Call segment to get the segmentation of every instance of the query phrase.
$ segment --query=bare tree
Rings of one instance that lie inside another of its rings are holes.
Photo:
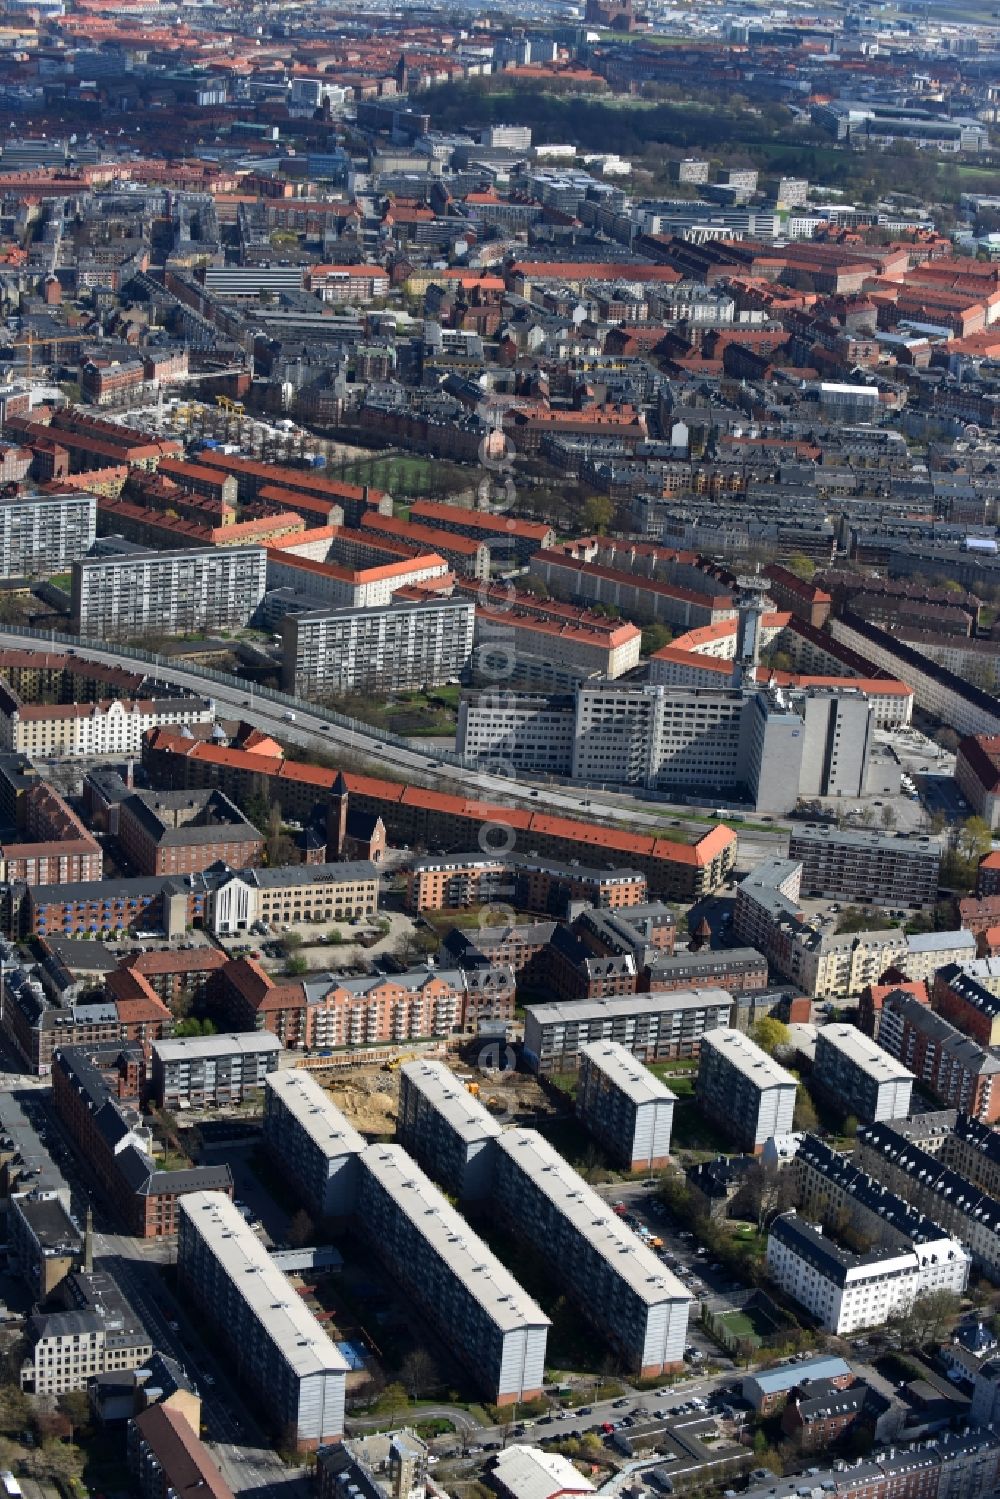
[[[432,1356],[421,1346],[410,1351],[403,1360],[400,1369],[400,1379],[411,1398],[417,1399],[430,1393],[440,1386],[440,1375]]]

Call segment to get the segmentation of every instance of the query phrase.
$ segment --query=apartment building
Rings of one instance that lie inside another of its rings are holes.
[[[7,1213],[9,1262],[26,1283],[33,1302],[45,1302],[78,1264],[83,1248],[83,1236],[60,1197],[35,1190],[9,1195]]]
[[[415,1060],[401,1066],[397,1135],[402,1146],[454,1199],[482,1201],[490,1193],[493,1178],[495,1142],[500,1133],[500,1125],[444,1064],[429,1060]]]
[[[116,556],[85,557],[73,563],[71,586],[73,628],[79,635],[93,639],[125,639],[146,634],[178,634],[201,630],[231,629],[248,625],[262,602],[266,588],[267,555],[263,546],[205,547],[163,551],[129,552]]]
[[[974,960],[966,969],[953,964],[940,968],[935,974],[931,990],[932,1005],[936,1011],[965,1034],[985,1047],[1000,1047],[1000,961],[992,958]]]
[[[818,1030],[812,1079],[845,1115],[853,1115],[863,1123],[909,1117],[914,1076],[894,1058],[852,1025],[826,1025]]]
[[[243,869],[262,861],[264,837],[223,792],[213,790],[196,792],[136,792],[122,800],[119,810],[119,841],[133,870],[139,875],[179,875],[199,873],[219,863]]]
[[[67,759],[76,758],[135,757],[140,754],[145,733],[156,728],[177,728],[214,722],[214,708],[210,700],[186,694],[172,694],[152,682],[150,697],[89,701],[82,692],[79,701],[25,703],[0,681],[0,749],[34,758]]]
[[[164,1403],[155,1403],[135,1416],[128,1422],[127,1441],[128,1463],[135,1487],[141,1499],[189,1499],[195,1494],[201,1499],[234,1499],[232,1491],[196,1431],[180,1411]]]
[[[747,1036],[727,1026],[709,1032],[702,1038],[696,1092],[701,1109],[747,1151],[759,1155],[767,1138],[791,1133],[797,1087],[797,1081]]]
[[[988,1125],[1000,1121],[1000,1052],[982,1046],[905,991],[896,991],[885,998],[882,1007],[878,1035],[879,1044],[908,1068],[945,1107],[957,1109]]]
[[[811,1487],[836,1499],[945,1499],[960,1493],[967,1499],[988,1499],[1000,1477],[1000,1442],[994,1434],[983,1429],[961,1433],[942,1433],[931,1441],[908,1445],[877,1448],[870,1457],[850,1463],[838,1463],[810,1475]],[[798,1499],[798,1491],[803,1485],[802,1475],[785,1479],[770,1478],[747,1489],[747,1499]]]
[[[960,743],[956,755],[954,775],[957,785],[975,812],[986,820],[993,832],[1000,828],[1000,735],[992,734],[967,735]]]
[[[514,1012],[516,980],[511,968],[503,964],[462,970],[425,967],[393,975],[375,974],[347,979],[328,974],[275,982],[252,960],[239,960],[226,971],[223,1000],[229,1024],[235,1029],[266,1029],[278,1036],[286,1047],[367,1048],[475,1031],[481,1019],[512,1021]]]
[[[148,1151],[149,1137],[141,1125],[140,1096],[146,1060],[140,1047],[117,1040],[100,1045],[63,1046],[55,1052],[52,1065],[53,1102],[69,1138],[93,1175],[101,1181],[110,1204],[128,1233],[141,1238],[167,1238],[177,1231],[179,1205],[185,1194],[201,1192],[232,1194],[232,1177],[228,1164],[200,1165],[174,1170],[159,1167]]]
[[[586,1130],[601,1144],[618,1167],[632,1173],[663,1170],[669,1164],[671,1132],[676,1095],[638,1061],[632,1052],[617,1042],[599,1042],[586,1045],[581,1049],[576,1102],[577,1117]]]
[[[444,558],[456,575],[487,581],[490,573],[490,549],[484,540],[474,540],[405,519],[381,515],[370,508],[362,518],[362,528],[398,542],[414,551],[433,552]]]
[[[860,1253],[839,1247],[824,1231],[789,1212],[775,1219],[769,1231],[766,1260],[769,1274],[783,1291],[807,1310],[824,1330],[845,1337],[857,1331],[884,1325],[895,1311],[908,1307],[917,1297],[937,1291],[964,1292],[968,1277],[969,1257],[958,1242],[940,1231],[938,1239],[909,1249],[879,1248]]]
[[[154,1041],[152,1045],[150,1078],[152,1095],[159,1107],[169,1109],[182,1107],[229,1106],[247,1101],[262,1091],[266,1077],[278,1067],[282,1047],[277,1037],[266,1031],[247,1034],[206,1036]]]
[[[562,914],[571,899],[607,909],[623,909],[646,903],[648,892],[647,878],[641,872],[625,868],[605,870],[545,863],[517,854],[491,855],[478,852],[415,859],[405,872],[407,909],[413,913],[487,905],[503,899],[519,910],[548,914]]]
[[[733,928],[735,935],[767,956],[772,967],[813,999],[832,1000],[855,995],[876,982],[889,967],[896,967],[905,973],[923,977],[949,961],[965,961],[970,953],[969,935],[959,932],[906,935],[897,927],[839,934],[823,919],[806,917],[799,898],[804,868],[799,860],[774,858],[763,861],[738,885]]]
[[[651,993],[677,989],[722,988],[734,994],[743,994],[766,989],[768,985],[768,960],[753,948],[735,947],[724,949],[701,948],[697,951],[686,951],[657,957],[649,963],[645,981]]]
[[[75,562],[85,556],[93,544],[96,534],[97,501],[93,494],[71,492],[64,494],[33,494],[0,497],[0,577],[46,577],[68,571]]]
[[[287,614],[282,623],[283,642],[282,685],[287,692],[307,696],[361,692],[386,692],[440,685],[460,675],[472,655],[475,608],[465,599],[433,598],[421,602],[389,604],[379,608],[321,610]]]
[[[931,1218],[959,1240],[969,1250],[974,1266],[995,1283],[1000,1283],[1000,1202],[887,1123],[875,1123],[859,1128],[854,1158],[861,1168],[916,1209]]]
[[[501,806],[367,776],[358,777],[282,759],[263,762],[261,755],[205,743],[178,734],[166,732],[148,737],[143,746],[143,762],[155,784],[177,787],[217,785],[235,800],[265,789],[281,805],[285,816],[310,816],[318,800],[335,794],[349,797],[351,808],[381,816],[391,841],[439,848],[448,853],[475,847],[484,827],[499,825],[514,830],[520,847],[530,848],[539,859],[569,862],[576,858],[591,865],[605,860],[612,867],[625,863],[646,876],[651,895],[691,903],[721,884],[736,863],[736,835],[722,823],[685,842],[673,836],[651,835],[539,811]]]
[[[410,518],[417,523],[485,542],[503,571],[510,571],[515,564],[524,564],[537,550],[549,548],[555,543],[555,534],[550,525],[516,519],[508,515],[430,501],[419,501],[410,508]]]
[[[313,1450],[343,1435],[347,1362],[229,1199],[219,1192],[191,1193],[181,1200],[178,1227],[177,1275],[180,1288],[221,1341],[238,1380],[246,1387],[280,1439],[300,1450]]]
[[[885,907],[928,907],[936,901],[941,853],[940,842],[935,838],[864,830],[844,830],[828,824],[809,824],[795,827],[790,835],[788,858],[802,863],[801,888],[809,894],[842,898]]]
[[[269,589],[291,588],[315,599],[317,607],[358,609],[387,606],[399,589],[446,577],[449,573],[448,563],[436,554],[417,555],[402,559],[398,551],[376,565],[356,566],[299,555],[290,547],[274,542],[267,547],[267,585]],[[313,544],[293,536],[287,539],[297,546]]]
[[[655,619],[679,630],[711,624],[735,616],[734,599],[728,594],[711,592],[707,577],[702,591],[686,585],[580,559],[558,548],[548,548],[530,557],[529,570],[556,597],[589,604],[618,607],[625,616]]]
[[[515,687],[561,691],[592,675],[613,680],[638,667],[641,650],[641,631],[631,622],[609,619],[590,610],[555,600],[540,600],[526,594],[512,596],[508,585],[488,589],[460,581],[456,590],[476,602],[475,641],[478,677],[501,681]]]
[[[500,1406],[538,1398],[542,1392],[549,1319],[402,1148],[395,1145],[371,1145],[363,1152],[357,1204],[358,1223],[377,1256],[425,1315],[492,1402]]]
[[[358,1186],[359,1159],[367,1144],[315,1080],[301,1069],[290,1068],[269,1072],[264,1081],[263,1137],[275,1167],[286,1177],[316,1222],[345,1219],[354,1209]]]
[[[706,1034],[730,1023],[733,1006],[732,995],[721,989],[711,989],[630,995],[606,999],[587,1000],[528,1006],[525,1012],[524,1057],[532,1071],[544,1073],[577,1072],[582,1047],[590,1042],[617,1041],[645,1063],[697,1056]]]
[[[645,1379],[682,1368],[691,1294],[550,1145],[533,1130],[516,1128],[504,1131],[496,1142],[496,1169],[492,1211],[507,1233],[532,1245],[597,1332],[616,1348],[631,1371]]]
[[[27,1320],[26,1349],[20,1372],[21,1389],[27,1394],[55,1397],[73,1390],[85,1390],[93,1378],[105,1374],[132,1370],[141,1366],[152,1354],[152,1341],[136,1312],[109,1273],[80,1271],[64,1280],[60,1296],[65,1309],[39,1312]]]

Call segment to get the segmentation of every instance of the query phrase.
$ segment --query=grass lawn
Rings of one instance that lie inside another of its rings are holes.
[[[674,1146],[681,1149],[708,1153],[713,1155],[731,1153],[733,1149],[732,1142],[711,1123],[703,1117],[693,1095],[693,1080],[676,1079],[676,1085],[668,1083],[679,1096],[679,1101],[674,1110],[672,1140]],[[681,1094],[680,1084],[685,1081],[692,1085],[686,1097]]]
[[[354,484],[368,484],[396,495],[409,495],[425,497],[430,493],[453,492],[470,487],[477,480],[474,471],[459,466],[417,455],[403,454],[391,454],[385,456],[375,455],[369,460],[356,460],[334,473],[332,477]]]
[[[752,1338],[757,1334],[752,1318],[742,1311],[732,1311],[722,1315],[717,1319],[720,1325],[724,1327],[737,1339]]]
[[[660,1064],[654,1064],[647,1069],[656,1076],[677,1096],[678,1100],[693,1100],[696,1076],[679,1076],[667,1068],[661,1068]]]

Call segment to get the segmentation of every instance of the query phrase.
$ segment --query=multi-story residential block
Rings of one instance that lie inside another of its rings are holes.
[[[646,980],[650,992],[663,992],[676,989],[698,989],[706,987],[719,987],[736,995],[766,989],[768,982],[768,960],[754,948],[744,947],[713,949],[705,947],[695,951],[688,951],[656,957],[649,963]]]
[[[281,759],[263,763],[260,754],[225,748],[164,732],[146,739],[142,758],[154,784],[177,787],[217,785],[235,800],[265,791],[280,804],[286,816],[310,816],[320,799],[349,797],[350,807],[382,817],[388,837],[395,842],[441,848],[446,852],[475,848],[483,826],[499,824],[515,830],[519,843],[544,860],[623,863],[646,875],[652,896],[692,902],[720,885],[736,864],[736,835],[722,823],[686,842],[680,842],[677,836],[648,835],[591,822],[447,795],[435,790],[334,771]]]
[[[555,541],[555,534],[550,525],[516,519],[507,515],[430,501],[419,501],[410,508],[410,516],[413,521],[477,540],[485,540],[502,571],[510,571],[516,563],[525,563],[537,550],[551,547]]]
[[[1000,1202],[887,1123],[873,1123],[858,1130],[855,1158],[860,1167],[891,1191],[949,1231],[966,1246],[976,1267],[996,1283],[1000,1283]]]
[[[882,1006],[878,1035],[879,1044],[911,1071],[945,1107],[958,1109],[985,1124],[996,1123],[1000,1118],[1000,1053],[980,1045],[904,990],[887,995]]]
[[[524,1057],[532,1070],[543,1073],[577,1071],[581,1048],[589,1042],[617,1041],[646,1063],[683,1057],[696,1057],[705,1035],[717,1027],[729,1025],[732,1013],[732,996],[722,989],[706,989],[528,1006],[525,1013]]]
[[[194,547],[171,551],[129,552],[116,556],[87,557],[73,563],[71,586],[73,628],[81,635],[97,640],[130,638],[148,633],[173,634],[210,629],[230,629],[247,625],[261,604],[266,590],[267,558],[263,546],[234,546],[230,547]]]
[[[119,839],[131,867],[139,876],[196,874],[219,863],[242,870],[262,861],[264,837],[226,795],[218,790],[195,792],[136,792],[124,799],[119,808]]]
[[[894,1311],[908,1307],[917,1297],[936,1291],[950,1291],[960,1295],[968,1282],[969,1258],[959,1243],[940,1231],[937,1239],[909,1249],[880,1247],[860,1254],[840,1247],[826,1234],[791,1211],[775,1219],[768,1234],[767,1269],[779,1287],[807,1310],[825,1330],[841,1336],[885,1324]]]
[[[995,735],[968,735],[960,742],[956,755],[954,775],[957,785],[976,813],[984,818],[994,832],[1000,827],[1000,736]]]
[[[406,1063],[400,1070],[400,1091],[397,1132],[401,1145],[452,1197],[462,1200],[483,1200],[491,1190],[494,1166],[494,1144],[501,1131],[498,1123],[445,1065],[428,1059]]]
[[[316,600],[316,607],[359,609],[386,606],[399,589],[446,577],[449,573],[448,563],[435,553],[413,555],[409,549],[403,555],[398,548],[380,547],[364,532],[363,537],[371,560],[357,564],[313,556],[315,532],[307,532],[304,539],[296,535],[272,541],[267,548],[267,585],[269,589],[292,588]]]
[[[244,1102],[263,1091],[266,1077],[277,1068],[282,1047],[277,1037],[266,1031],[247,1034],[204,1036],[155,1041],[152,1046],[151,1069],[151,1093],[160,1107],[171,1109],[187,1106],[227,1106]]]
[[[96,665],[65,653],[7,650],[0,653],[0,749],[25,757],[60,758],[139,755],[143,735],[152,728],[213,723],[214,707],[207,699],[194,697],[138,672]]]
[[[280,1038],[287,1048],[303,1047],[364,1049],[476,1030],[480,1019],[513,1020],[516,982],[512,969],[503,965],[458,970],[427,967],[393,975],[376,974],[346,979],[327,974],[308,981],[274,981],[252,960],[239,960],[226,973],[223,998],[229,1024],[238,1030],[267,1029]]]
[[[204,1444],[183,1414],[168,1405],[157,1402],[131,1419],[127,1431],[127,1445],[129,1466],[136,1489],[142,1499],[175,1499],[196,1494],[203,1499],[233,1499],[233,1493]]]
[[[843,830],[827,824],[810,824],[795,827],[789,840],[789,859],[802,862],[801,885],[807,893],[859,901],[884,906],[920,907],[934,903],[937,893],[941,848],[937,839],[865,830]]]
[[[105,1272],[79,1272],[64,1280],[61,1295],[65,1310],[39,1312],[28,1322],[26,1353],[21,1367],[20,1384],[25,1393],[54,1397],[72,1390],[84,1390],[97,1375],[137,1369],[152,1355],[152,1341],[141,1320],[112,1277]]]
[[[864,1122],[906,1118],[910,1111],[913,1074],[853,1025],[826,1025],[817,1031],[816,1048],[812,1078],[844,1114],[851,1115]]]
[[[74,936],[148,929],[160,930],[168,937],[182,939],[186,928],[197,922],[216,935],[233,936],[263,921],[274,927],[304,920],[318,923],[374,915],[377,909],[379,876],[376,864],[362,861],[356,863],[282,866],[234,871],[224,867],[182,876],[166,875],[31,887],[23,913],[24,928],[38,936]],[[201,958],[192,959],[196,968]]]
[[[0,498],[0,577],[43,577],[68,571],[74,563],[85,556],[94,542],[96,531],[97,500],[92,494],[70,492],[63,494],[27,494]]]
[[[460,580],[456,591],[476,601],[474,674],[479,682],[490,680],[514,687],[550,691],[565,690],[595,674],[613,681],[639,665],[642,632],[631,622],[610,619],[589,610],[555,600],[540,600],[528,594],[512,594],[507,583],[490,589]]]
[[[101,1046],[62,1047],[55,1054],[52,1067],[53,1101],[70,1139],[94,1176],[101,1181],[111,1205],[126,1226],[126,1231],[141,1238],[169,1237],[177,1231],[178,1207],[186,1193],[232,1194],[232,1177],[228,1165],[202,1165],[173,1170],[159,1168],[146,1149],[148,1137],[140,1133],[140,1090],[146,1063],[141,1049],[115,1042]]]
[[[561,916],[570,900],[583,901],[602,908],[619,909],[645,904],[649,890],[645,875],[632,869],[605,870],[544,863],[518,854],[494,855],[478,853],[416,858],[405,872],[407,910],[417,913],[427,910],[459,909],[468,906],[490,905],[498,900],[508,901],[515,909]]]
[[[59,1196],[36,1191],[11,1194],[7,1211],[9,1256],[11,1265],[26,1283],[34,1302],[45,1302],[78,1264],[83,1248],[83,1237]]]
[[[539,1397],[542,1389],[549,1319],[400,1146],[372,1145],[362,1155],[357,1207],[359,1226],[379,1257],[414,1300],[491,1399],[500,1406]]]
[[[733,928],[736,936],[766,955],[772,967],[815,999],[835,999],[855,995],[876,982],[887,968],[894,967],[921,980],[949,961],[966,962],[971,955],[969,935],[961,932],[906,935],[896,926],[853,933],[834,933],[804,911],[799,897],[803,882],[803,866],[799,860],[770,858],[759,865],[738,885]]]
[[[586,1318],[614,1345],[633,1372],[647,1378],[682,1367],[691,1294],[615,1215],[608,1203],[598,1196],[540,1135],[528,1129],[505,1130],[496,1142],[496,1170],[492,1210],[508,1234],[527,1241],[544,1258]]]
[[[310,1074],[293,1067],[271,1072],[265,1078],[264,1097],[263,1136],[274,1163],[291,1184],[317,1222],[346,1218],[355,1208],[359,1159],[367,1144]]]
[[[1000,1047],[1000,961],[992,958],[973,960],[966,968],[951,964],[936,971],[931,990],[932,1005],[936,1011],[965,1034],[985,1047]]]
[[[968,1499],[989,1499],[1000,1474],[1000,1442],[992,1432],[976,1430],[961,1434],[943,1434],[931,1442],[877,1448],[870,1457],[841,1467],[839,1463],[810,1475],[813,1486],[837,1499],[946,1499],[950,1495],[961,1494]],[[756,1484],[746,1490],[747,1499],[795,1499],[803,1482],[801,1474],[793,1478],[773,1479]]]
[[[475,606],[465,599],[433,598],[421,602],[389,604],[380,608],[321,610],[288,614],[282,623],[283,639],[282,683],[286,691],[308,696],[326,693],[385,692],[439,685],[460,675],[472,655]]]
[[[897,965],[911,982],[929,983],[939,969],[955,964],[967,970],[976,964],[976,938],[971,931],[959,929],[951,931],[915,933],[908,936],[905,955],[901,955]]]
[[[676,1095],[637,1060],[632,1052],[617,1042],[596,1042],[581,1048],[576,1105],[577,1116],[584,1127],[609,1153],[616,1165],[630,1172],[662,1170],[668,1163]]]
[[[702,1110],[746,1150],[759,1154],[768,1138],[791,1133],[797,1088],[796,1080],[747,1036],[735,1029],[725,1027],[707,1032],[702,1038],[696,1092]]]
[[[238,1379],[245,1385],[280,1438],[303,1451],[340,1439],[343,1433],[347,1362],[229,1199],[219,1192],[194,1192],[182,1199],[179,1211],[177,1273],[182,1292],[204,1317],[224,1345]]]

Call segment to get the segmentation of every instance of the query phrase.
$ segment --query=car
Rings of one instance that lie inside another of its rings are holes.
[[[628,1397],[622,1397],[618,1399],[615,1399],[612,1403],[612,1407],[616,1409],[623,1408],[629,1404]]]
[[[578,1409],[577,1414],[582,1417],[590,1415],[594,1412],[591,1406],[585,1406]]]

